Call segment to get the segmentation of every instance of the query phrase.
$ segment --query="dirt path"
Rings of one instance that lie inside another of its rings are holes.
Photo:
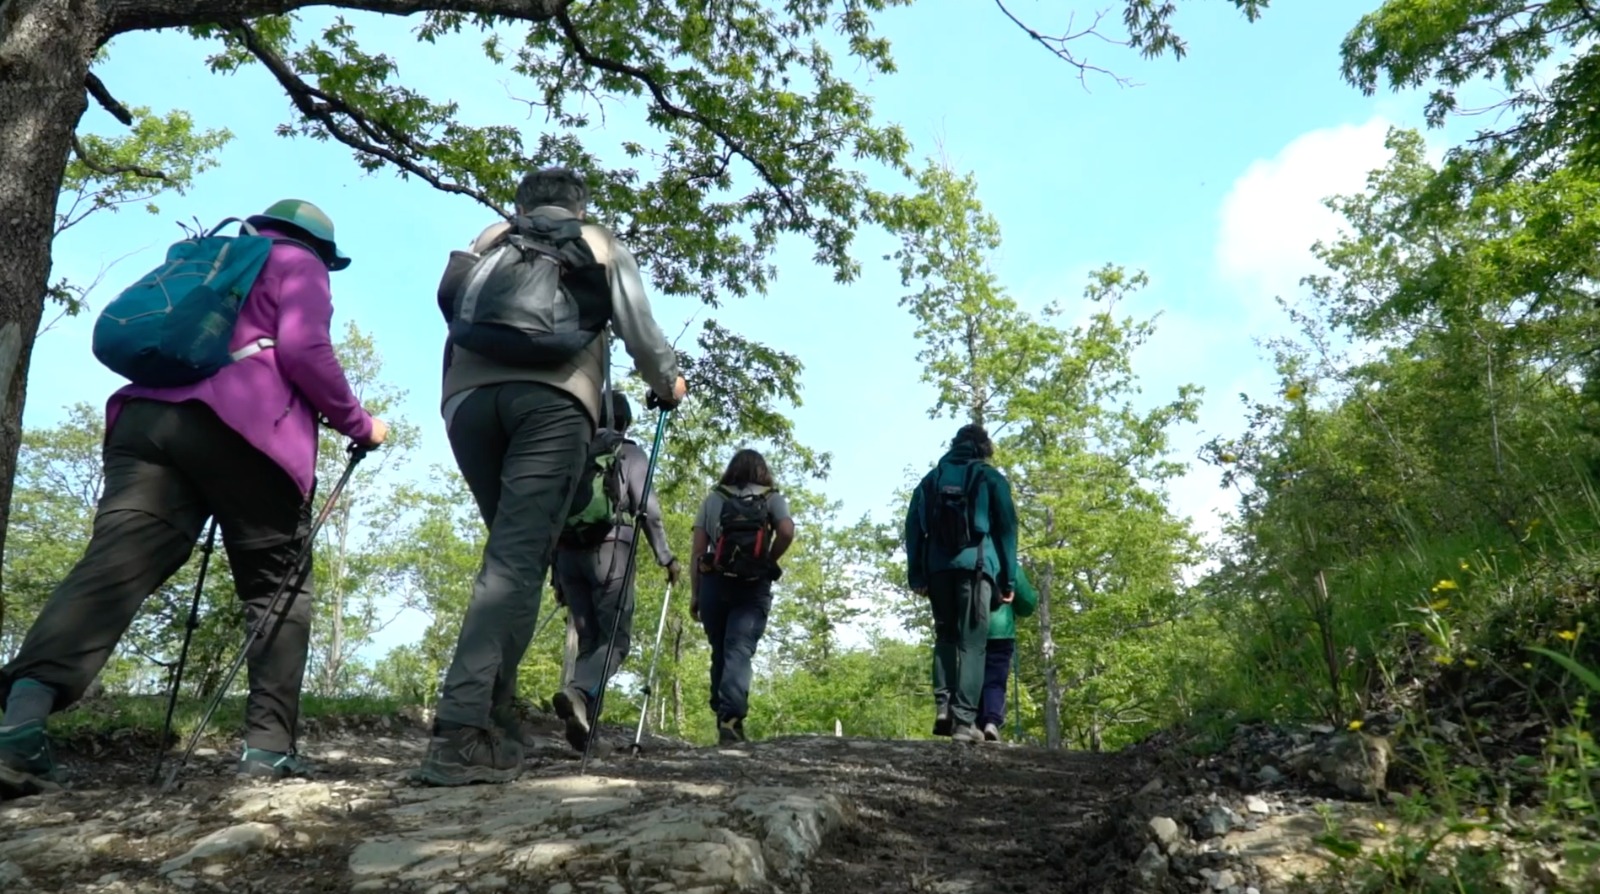
[[[148,783],[152,743],[131,739],[70,742],[62,761],[78,780],[62,793],[0,804],[0,890],[131,892],[188,890],[237,892],[411,890],[436,894],[504,890],[557,894],[717,894],[724,891],[1063,894],[1124,890],[1147,837],[1148,808],[1135,803],[1159,775],[1155,762],[1139,756],[1061,753],[1023,747],[811,737],[760,742],[734,749],[701,748],[655,739],[637,760],[621,750],[593,764],[584,779],[550,718],[535,718],[528,727],[533,744],[525,777],[512,785],[430,790],[408,782],[425,745],[422,730],[393,717],[312,735],[305,749],[324,771],[316,782],[278,785],[236,781],[230,774],[232,754],[208,752],[196,757],[179,792],[161,797]],[[1193,890],[1189,880],[1164,871],[1150,876],[1146,890]]]

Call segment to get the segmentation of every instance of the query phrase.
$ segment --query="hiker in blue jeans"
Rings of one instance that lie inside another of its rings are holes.
[[[777,562],[793,542],[796,530],[784,497],[777,491],[765,460],[756,450],[742,449],[734,455],[716,488],[704,499],[694,524],[692,549],[697,561],[691,566],[691,617],[702,623],[711,648],[710,705],[717,718],[719,745],[746,741],[743,722],[747,713],[754,652],[767,624],[772,598],[772,583],[782,575]]]

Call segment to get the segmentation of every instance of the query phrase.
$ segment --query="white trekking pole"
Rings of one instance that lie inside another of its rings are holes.
[[[672,586],[669,582],[664,594],[652,656],[643,687],[643,701],[634,740],[630,747],[630,754],[637,757],[642,751],[642,736],[646,726],[657,666],[661,650],[665,623],[668,611]]]

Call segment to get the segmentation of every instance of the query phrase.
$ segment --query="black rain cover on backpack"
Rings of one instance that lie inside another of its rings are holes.
[[[975,459],[964,466],[941,467],[929,479],[924,497],[925,529],[933,543],[945,555],[953,557],[981,542],[974,521],[973,480],[983,464]],[[951,483],[946,476],[947,468],[962,468],[960,484]]]
[[[707,561],[709,571],[723,576],[746,581],[768,580],[774,577],[775,563],[769,558],[775,530],[767,503],[773,489],[763,488],[757,492],[737,495],[729,489],[719,486],[716,490],[723,498],[719,519],[719,534]]]
[[[610,319],[610,300],[603,270],[583,236],[581,220],[540,215],[517,218],[510,231],[475,261],[465,275],[465,284],[453,298],[449,329],[451,343],[506,365],[533,367],[558,366],[572,359],[598,336]]]

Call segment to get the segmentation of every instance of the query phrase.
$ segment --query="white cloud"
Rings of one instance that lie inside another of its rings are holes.
[[[1311,131],[1294,139],[1273,157],[1255,160],[1235,181],[1222,203],[1216,258],[1222,279],[1250,292],[1249,307],[1274,313],[1270,298],[1295,294],[1300,279],[1319,268],[1309,248],[1319,239],[1328,240],[1338,233],[1341,220],[1321,203],[1326,197],[1362,191],[1368,173],[1386,163],[1389,154],[1382,143],[1391,124],[1386,118],[1375,117],[1360,125],[1343,125]]]

